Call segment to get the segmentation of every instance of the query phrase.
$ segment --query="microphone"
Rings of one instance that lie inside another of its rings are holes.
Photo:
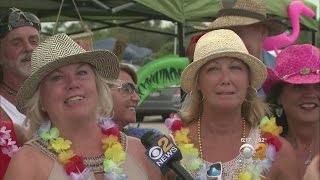
[[[151,132],[153,131],[147,131],[141,138],[141,142],[147,150],[145,153],[155,164],[157,166],[158,166],[163,174],[170,168],[171,169],[177,174],[178,178],[180,178],[184,180],[193,180],[193,178],[185,168],[180,164],[180,160],[182,159],[182,156],[180,151],[176,145],[166,136],[162,134]]]

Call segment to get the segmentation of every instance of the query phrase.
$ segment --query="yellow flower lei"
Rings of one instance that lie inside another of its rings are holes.
[[[270,168],[272,163],[275,159],[277,154],[281,147],[281,143],[278,136],[282,133],[282,126],[277,126],[274,117],[270,119],[265,116],[260,123],[260,128],[266,142],[264,142],[267,152],[257,153],[254,155],[255,163],[247,166],[245,171],[241,172],[238,177],[238,180],[254,180],[252,179],[260,180],[262,176],[261,177],[261,172],[265,171]],[[181,120],[177,114],[175,114],[171,117],[166,119],[165,124],[173,133],[174,139],[177,145],[181,151],[183,159],[181,161],[188,171],[200,171],[204,169],[205,164],[199,157],[199,149],[195,148],[189,136],[190,132],[188,128],[183,128]]]
[[[112,120],[108,118],[103,118],[99,120],[99,125],[102,129],[103,135],[102,142],[102,146],[104,153],[105,158],[103,164],[104,168],[105,176],[113,178],[122,179],[128,178],[123,174],[123,170],[121,166],[125,159],[126,155],[122,145],[119,140],[120,132],[118,128]],[[52,150],[58,154],[58,161],[63,164],[67,174],[71,176],[76,179],[81,179],[83,175],[82,174],[88,173],[91,171],[86,168],[84,164],[83,157],[76,155],[71,148],[72,141],[59,137],[60,134],[58,128],[52,128],[48,131],[42,132],[38,131],[40,137],[44,140],[49,142],[48,149]]]

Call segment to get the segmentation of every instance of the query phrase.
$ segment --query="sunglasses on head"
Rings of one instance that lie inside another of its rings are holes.
[[[32,13],[28,12],[24,12],[20,10],[15,8],[11,8],[11,13],[2,17],[0,20],[0,36],[2,37],[8,32],[15,28],[26,26],[32,26],[36,28],[39,32],[41,29],[41,25],[40,21],[37,16],[36,16]]]
[[[133,84],[134,83],[124,82],[120,82],[120,84],[116,84],[117,87],[114,87],[120,90],[122,92],[126,94],[129,94],[130,95],[134,93],[134,92],[139,95],[139,91],[137,85]]]

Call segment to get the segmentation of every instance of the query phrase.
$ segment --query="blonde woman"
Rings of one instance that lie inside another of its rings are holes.
[[[112,97],[106,81],[115,81],[119,74],[119,63],[115,55],[108,51],[97,51],[87,52],[65,34],[59,34],[49,38],[36,49],[32,56],[32,74],[24,83],[17,96],[17,107],[19,111],[26,114],[27,119],[30,123],[30,134],[33,138],[23,146],[13,157],[9,165],[5,179],[58,179],[62,180],[79,179],[161,179],[160,171],[153,167],[144,154],[145,150],[139,140],[122,134],[115,124],[108,117],[112,109]]]
[[[287,141],[279,137],[280,128],[271,123],[274,122],[264,117],[268,110],[267,106],[262,100],[256,92],[256,88],[260,87],[266,77],[266,69],[263,63],[257,58],[249,54],[241,38],[234,32],[230,30],[222,29],[209,32],[203,35],[199,40],[196,45],[194,56],[194,61],[186,67],[182,73],[181,80],[181,87],[187,94],[179,114],[181,119],[185,125],[179,131],[179,124],[174,121],[171,126],[174,137],[178,145],[182,150],[183,158],[182,162],[195,178],[205,179],[210,178],[215,178],[227,180],[239,179],[243,180],[253,178],[263,179],[264,178],[275,180],[280,179],[296,179],[295,159],[292,148]],[[272,136],[267,136],[262,132],[267,131],[264,125],[272,128]],[[261,153],[260,148],[265,149],[267,154]],[[184,135],[189,133],[188,138],[183,138]],[[199,166],[199,160],[204,163]],[[262,118],[263,124],[259,123]],[[270,156],[269,150],[273,152]],[[275,141],[271,142],[270,137]]]

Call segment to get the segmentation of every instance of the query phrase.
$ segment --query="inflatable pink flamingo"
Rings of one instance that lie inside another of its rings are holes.
[[[286,34],[285,32],[276,36],[273,36],[266,38],[263,44],[263,48],[266,50],[275,50],[276,54],[278,54],[278,48],[280,48],[288,46],[294,43],[297,39],[299,35],[300,31],[300,22],[299,18],[300,14],[302,14],[306,16],[311,17],[315,16],[315,14],[313,10],[312,10],[301,1],[299,0],[295,0],[291,2],[291,3],[288,7],[288,16],[291,22],[292,26],[292,31],[290,35]]]

